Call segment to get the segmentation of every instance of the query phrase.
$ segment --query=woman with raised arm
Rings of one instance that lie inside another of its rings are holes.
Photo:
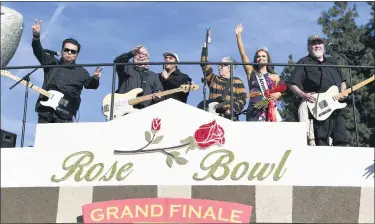
[[[275,102],[281,97],[281,92],[285,91],[285,84],[281,87],[277,88],[280,81],[279,77],[274,70],[272,66],[266,65],[243,65],[247,76],[249,90],[254,96],[257,91],[260,95],[256,97],[250,97],[248,109],[246,117],[246,121],[267,121],[276,122],[282,120],[276,108]],[[250,63],[248,56],[246,54],[242,39],[243,26],[240,23],[235,29],[239,51],[241,56],[242,62],[246,63]],[[272,63],[270,55],[267,48],[264,47],[257,49],[254,56],[253,63]]]

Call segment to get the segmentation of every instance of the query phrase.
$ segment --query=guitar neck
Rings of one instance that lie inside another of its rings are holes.
[[[357,84],[351,88],[349,88],[344,91],[336,96],[337,97],[342,96],[346,96],[350,94],[351,92],[352,94],[352,88],[354,92],[355,91],[359,89],[373,81],[374,81],[374,79],[375,75],[372,76],[372,77]]]
[[[151,100],[153,95],[154,94],[151,94],[149,95],[138,97],[130,101],[129,102],[130,105],[135,105],[145,101]],[[177,88],[165,91],[156,94],[160,97],[161,97],[175,93],[183,91],[182,90],[182,88],[181,87]]]
[[[28,86],[29,88],[47,97],[51,96],[50,95],[47,91],[43,89],[38,87],[39,86],[36,86],[30,82],[29,81]],[[1,70],[1,73],[10,78],[16,81],[18,81],[22,79],[20,78],[16,76],[15,76],[9,72],[4,70]],[[21,83],[26,86],[27,84],[28,83],[24,80],[22,80]]]

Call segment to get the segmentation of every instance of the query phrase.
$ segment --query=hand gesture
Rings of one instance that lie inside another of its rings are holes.
[[[305,93],[302,97],[303,99],[311,103],[314,103],[316,100],[316,98],[312,95],[316,93]]]
[[[152,96],[152,100],[159,99],[162,97],[157,94],[159,93],[153,93]],[[160,90],[159,92],[161,92]]]
[[[204,45],[205,48],[208,44],[212,43],[211,42],[211,30],[209,30],[208,32],[207,43],[205,40]]]
[[[34,24],[32,27],[33,36],[37,37],[41,37],[40,36],[41,27],[43,22],[41,19],[39,23],[38,20],[39,19],[35,19]]]
[[[243,28],[242,24],[238,24],[235,29],[236,36],[237,35],[241,35],[243,31]]]
[[[138,45],[137,47],[132,50],[133,55],[137,55],[140,51],[140,49],[144,46],[142,45]]]
[[[99,77],[101,76],[101,72],[103,69],[103,67],[99,67],[99,65],[94,72],[94,74],[92,75]]]
[[[210,44],[211,42],[211,30],[209,30],[208,33],[207,44]]]
[[[169,77],[169,74],[168,73],[164,68],[161,74],[162,76],[166,81]]]
[[[276,93],[271,93],[269,97],[268,97],[270,101],[274,102],[278,100],[281,96],[282,94],[279,92],[274,92]]]

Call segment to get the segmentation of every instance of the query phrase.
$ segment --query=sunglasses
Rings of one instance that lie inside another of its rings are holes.
[[[73,50],[68,48],[64,48],[64,52],[67,53],[72,52],[70,53],[74,55],[77,54],[77,50]]]

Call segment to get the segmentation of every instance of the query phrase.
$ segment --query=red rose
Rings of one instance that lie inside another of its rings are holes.
[[[161,127],[161,119],[157,118],[154,118],[152,122],[152,127],[151,127],[153,131],[159,131]]]
[[[221,147],[225,142],[224,131],[222,127],[216,123],[216,120],[213,121],[207,124],[200,126],[198,130],[195,132],[194,137],[197,144],[199,148],[207,148],[213,145],[217,144]]]

